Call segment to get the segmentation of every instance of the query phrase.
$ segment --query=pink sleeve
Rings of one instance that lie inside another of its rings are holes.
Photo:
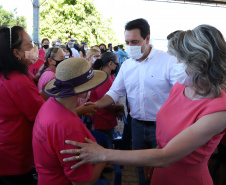
[[[43,86],[47,83],[54,78],[55,78],[55,73],[51,71],[45,71],[40,78],[38,84],[38,89],[39,91],[42,90]]]
[[[84,182],[90,180],[93,176],[93,170],[92,165],[88,164],[85,164],[75,169],[71,169],[71,166],[75,164],[76,163],[75,161],[71,162],[63,162],[63,158],[70,157],[74,155],[64,155],[60,154],[60,151],[64,149],[69,149],[76,148],[78,147],[74,147],[65,143],[65,140],[71,140],[85,143],[85,142],[84,138],[87,137],[84,133],[80,132],[75,132],[77,133],[73,133],[67,136],[65,136],[65,139],[56,144],[56,152],[57,154],[62,167],[63,167],[64,171],[64,173],[71,182],[76,182],[76,183],[80,182]]]
[[[37,88],[32,80],[27,77],[24,80],[23,78],[23,83],[22,87],[13,94],[12,93],[12,97],[16,105],[23,114],[27,117],[29,121],[34,121],[38,112],[44,101],[40,94],[39,93]],[[24,85],[25,84],[27,85]]]

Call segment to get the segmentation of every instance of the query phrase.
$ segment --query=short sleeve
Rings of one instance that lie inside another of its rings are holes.
[[[56,151],[57,155],[65,174],[70,181],[78,183],[79,182],[84,182],[90,180],[93,176],[93,170],[92,165],[88,164],[85,164],[75,169],[71,169],[71,166],[75,164],[77,163],[75,161],[71,162],[63,162],[63,160],[64,158],[74,156],[72,155],[66,155],[60,154],[60,151],[64,149],[69,149],[76,148],[78,147],[74,147],[65,143],[65,140],[71,140],[85,143],[85,137],[92,139],[94,142],[95,140],[91,135],[90,137],[84,132],[80,132],[76,131],[78,132],[73,132],[69,135],[65,136],[65,138],[57,143],[55,147],[56,147]]]
[[[19,110],[28,118],[28,120],[33,122],[35,119],[38,112],[44,101],[40,94],[39,93],[37,88],[32,80],[27,77],[26,76],[23,80],[23,84],[21,84],[21,88],[20,88],[15,92],[11,92],[11,96]]]

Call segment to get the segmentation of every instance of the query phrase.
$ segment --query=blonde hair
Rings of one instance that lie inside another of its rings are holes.
[[[168,52],[173,55],[177,57],[180,61],[185,63],[187,67],[186,72],[190,75],[197,94],[204,96],[212,94],[214,98],[221,96],[222,88],[226,90],[226,44],[223,36],[219,30],[212,26],[208,25],[201,25],[192,30],[184,31],[174,35],[169,41],[168,44]]]
[[[91,58],[96,52],[100,52],[98,50],[94,49],[89,49],[88,53],[87,51],[87,55],[86,59],[89,60],[89,58]]]

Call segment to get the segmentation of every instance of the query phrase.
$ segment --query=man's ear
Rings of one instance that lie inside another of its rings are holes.
[[[146,40],[146,44],[149,44],[150,42],[150,35],[147,35]]]
[[[13,54],[17,59],[21,59],[21,56],[19,54],[19,50],[17,49],[13,49]]]

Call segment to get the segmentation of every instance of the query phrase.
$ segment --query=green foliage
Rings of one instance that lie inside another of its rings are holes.
[[[26,29],[27,26],[26,21],[26,17],[24,16],[16,16],[17,12],[15,8],[13,12],[9,12],[3,9],[1,5],[0,6],[0,25],[3,26],[7,26],[11,27],[17,25],[24,27]]]
[[[40,13],[40,38],[48,37],[51,40],[59,38],[64,41],[62,42],[68,41],[69,38],[74,38],[81,42],[83,41],[88,43],[89,47],[96,44],[113,42],[118,43],[118,40],[114,38],[114,32],[111,27],[111,19],[104,19],[101,14],[97,11],[93,3],[93,0],[48,0],[41,6]]]

